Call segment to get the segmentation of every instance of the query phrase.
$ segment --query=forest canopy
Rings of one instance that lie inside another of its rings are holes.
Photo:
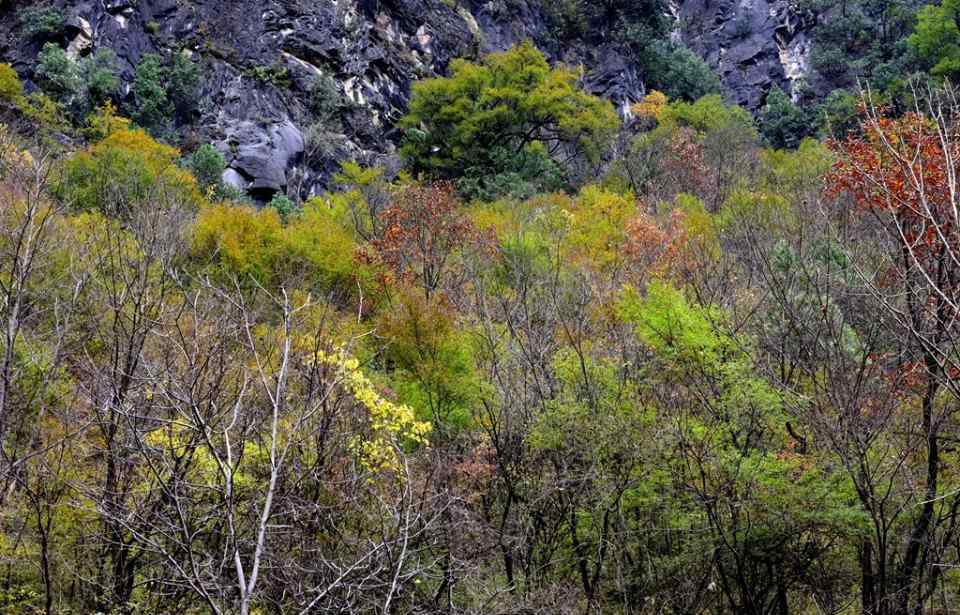
[[[960,213],[960,104],[950,83],[951,3],[923,10],[909,39],[930,73],[884,90],[832,93],[814,115],[792,93],[772,88],[756,115],[729,102],[712,82],[674,92],[653,91],[622,109],[586,90],[579,68],[552,64],[530,43],[450,67],[449,75],[419,81],[401,121],[400,171],[344,160],[320,193],[291,189],[257,200],[225,182],[225,149],[170,139],[170,129],[190,116],[197,75],[189,59],[144,56],[122,114],[114,104],[113,58],[101,53],[74,60],[55,44],[41,47],[41,81],[27,88],[10,66],[0,69],[0,613],[98,613],[747,614],[917,615],[955,612],[960,604],[960,422]],[[645,54],[664,25],[629,2],[561,3],[558,23],[619,23]],[[38,37],[65,27],[50,13],[30,12],[23,18]],[[321,82],[316,107],[330,120],[341,108]]]

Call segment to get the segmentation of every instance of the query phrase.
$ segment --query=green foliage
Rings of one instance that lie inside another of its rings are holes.
[[[431,421],[439,437],[447,437],[471,426],[473,408],[481,396],[482,388],[476,366],[470,338],[458,329],[449,308],[438,301],[425,299],[422,294],[403,292],[391,309],[385,311],[379,323],[378,331],[389,340],[382,359],[392,368],[394,385],[402,402],[413,407],[419,419]]]
[[[719,95],[707,95],[693,102],[677,101],[669,103],[660,112],[657,118],[660,124],[666,126],[672,126],[676,125],[689,127],[702,134],[726,129],[732,127],[738,127],[756,134],[756,129],[752,118],[748,112],[738,106],[725,104]]]
[[[287,197],[286,195],[278,193],[270,201],[267,206],[277,211],[282,220],[286,221],[295,212],[296,207],[292,200]]]
[[[67,56],[65,51],[57,44],[48,42],[43,47],[37,59],[36,77],[41,87],[56,100],[69,105],[75,100],[81,91],[82,83],[81,76],[77,65]]]
[[[638,337],[658,354],[667,358],[671,364],[681,368],[695,369],[698,365],[719,373],[730,356],[738,355],[736,342],[718,329],[725,319],[719,310],[691,305],[681,291],[664,282],[653,282],[647,289],[647,297],[642,297],[630,288],[626,291],[621,307],[621,315],[624,320],[635,325]]]
[[[519,199],[528,199],[540,193],[558,191],[567,187],[563,170],[558,163],[551,158],[541,143],[533,143],[517,151],[508,147],[495,147],[491,150],[489,158],[493,168],[501,171],[491,174],[489,170],[490,166],[486,164],[467,167],[463,177],[458,180],[458,188],[466,198],[491,201],[503,196]]]
[[[858,97],[845,90],[833,90],[820,104],[815,111],[819,122],[819,132],[821,136],[832,136],[838,138],[845,138],[859,126]]]
[[[196,92],[200,84],[200,66],[183,53],[174,53],[168,68],[166,76],[167,83],[166,92],[168,97],[172,102],[176,110],[181,116],[185,116],[196,108],[197,104]]]
[[[541,0],[540,4],[548,20],[551,30],[560,42],[580,38],[591,40],[599,38],[602,32],[610,32],[622,41],[639,48],[646,46],[650,42],[664,38],[669,29],[668,10],[665,2],[661,0],[598,0],[586,2],[579,0]]]
[[[856,88],[859,82],[882,90],[889,86],[891,78],[902,78],[914,71],[914,64],[906,39],[914,25],[914,14],[927,0],[824,0],[814,10],[822,12],[830,11],[831,18],[824,20],[813,29],[810,63],[816,74],[834,88]]]
[[[304,276],[308,288],[315,287],[326,293],[332,292],[350,298],[358,291],[358,284],[365,289],[369,288],[368,272],[353,261],[357,246],[352,231],[347,227],[346,213],[322,199],[310,199],[296,216],[291,216],[285,223],[277,209],[269,206],[259,210],[250,206],[225,203],[203,207],[193,228],[192,243],[193,254],[200,261],[208,264],[218,276],[256,279],[258,283],[270,286],[280,285],[293,276]]]
[[[113,216],[128,217],[139,207],[160,207],[174,204],[188,208],[196,208],[202,200],[193,177],[189,172],[178,167],[179,152],[172,147],[159,143],[141,130],[118,127],[103,139],[75,155],[67,162],[59,189],[60,197],[74,210],[97,210]]]
[[[83,59],[79,64],[79,69],[86,88],[86,104],[88,108],[98,107],[115,96],[120,83],[119,79],[115,53],[111,49],[101,48],[91,55]]]
[[[657,41],[644,48],[644,64],[648,72],[648,86],[665,93],[672,99],[679,99],[693,101],[711,94],[718,94],[722,88],[719,77],[700,57],[685,46]]]
[[[908,43],[924,65],[933,75],[944,78],[955,79],[960,75],[960,28],[957,21],[960,16],[960,0],[943,0],[939,5],[929,5],[921,8],[917,15],[917,22],[915,30],[908,38]]]
[[[137,66],[132,88],[135,106],[134,119],[142,126],[154,132],[164,127],[169,120],[172,110],[172,104],[168,97],[166,88],[167,78],[167,72],[164,68],[162,58],[156,54],[145,54]]]
[[[199,84],[200,75],[198,66],[183,54],[178,53],[173,55],[169,63],[164,62],[163,58],[156,54],[145,54],[137,66],[132,89],[134,100],[133,118],[142,126],[155,134],[162,132],[174,118],[176,112],[182,119],[196,107],[196,90]]]
[[[316,77],[311,85],[309,103],[310,110],[316,116],[318,121],[325,125],[334,125],[339,128],[339,114],[343,106],[343,98],[335,80],[327,74]]]
[[[253,67],[249,70],[249,74],[252,78],[265,84],[271,85],[275,87],[287,87],[290,82],[290,78],[289,71],[286,67],[279,64],[268,65],[270,66],[258,65]]]
[[[759,126],[766,142],[774,148],[794,148],[798,146],[802,139],[812,132],[812,124],[806,113],[799,107],[793,103],[789,96],[778,86],[774,85],[768,93],[766,100],[759,117]]]
[[[0,63],[0,101],[10,104],[19,105],[23,103],[23,85],[14,69],[8,64],[4,63]]]
[[[533,145],[551,154],[562,146],[590,161],[596,161],[618,128],[619,120],[611,104],[588,94],[578,87],[576,74],[568,68],[550,68],[542,54],[528,41],[506,52],[488,55],[479,65],[457,60],[451,65],[451,77],[424,80],[415,84],[409,112],[398,124],[406,132],[401,152],[413,171],[437,178],[456,179],[469,176],[492,175],[517,171],[503,166],[512,162],[501,155],[504,147],[520,152]]]
[[[63,32],[66,24],[66,20],[62,11],[56,7],[50,6],[35,5],[23,8],[18,15],[24,34],[29,37],[46,36],[54,36]]]
[[[93,109],[103,104],[115,96],[120,83],[114,52],[107,48],[102,48],[78,61],[71,60],[63,49],[53,43],[46,43],[39,56],[36,72],[39,83],[43,90],[70,112],[74,119],[82,118]]]
[[[222,184],[222,175],[226,168],[226,163],[221,153],[212,144],[204,144],[193,153],[189,160],[188,165],[202,191],[208,194],[219,192]]]

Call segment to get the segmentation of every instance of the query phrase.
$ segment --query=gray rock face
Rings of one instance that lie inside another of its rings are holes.
[[[689,47],[700,54],[719,74],[731,101],[752,110],[760,108],[771,85],[779,85],[789,94],[806,75],[809,47],[806,34],[815,24],[815,16],[796,12],[793,3],[782,0],[687,0],[676,7],[676,17],[683,26],[679,34]]]
[[[137,64],[145,53],[185,53],[200,63],[203,80],[191,129],[221,150],[230,167],[224,179],[264,201],[277,192],[312,193],[320,189],[344,156],[364,162],[390,162],[399,136],[393,127],[405,110],[414,80],[444,73],[451,59],[506,49],[523,39],[532,39],[553,60],[584,66],[586,87],[625,108],[645,95],[644,68],[610,37],[600,32],[591,43],[553,39],[539,0],[471,0],[457,4],[441,0],[55,0],[68,19],[61,44],[77,57],[107,46],[115,50],[125,91],[129,91]],[[805,73],[805,20],[791,11],[789,0],[680,0],[670,8],[680,27],[675,33],[718,70],[731,100],[754,110],[761,105],[770,85],[779,84],[787,89]],[[23,39],[13,8],[0,9],[0,54],[29,81],[42,41]],[[339,118],[317,126],[314,83],[323,76],[333,78],[342,101]]]

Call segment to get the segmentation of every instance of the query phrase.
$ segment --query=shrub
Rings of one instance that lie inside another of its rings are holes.
[[[88,109],[99,106],[114,96],[119,86],[120,82],[116,65],[116,55],[110,48],[102,48],[80,61],[79,70],[86,89],[86,105]]]
[[[64,31],[66,23],[63,13],[55,7],[46,6],[30,6],[20,11],[19,18],[24,34],[29,37],[56,35]]]
[[[196,207],[202,200],[195,181],[189,172],[178,167],[179,151],[156,141],[143,131],[123,128],[118,124],[112,132],[100,141],[73,156],[67,163],[59,192],[64,201],[72,208],[78,210],[98,210],[112,216],[127,217],[136,208],[145,206],[156,207],[174,204],[181,206]]]
[[[196,92],[200,79],[199,67],[183,54],[174,54],[168,64],[158,54],[145,54],[138,65],[132,89],[134,97],[134,105],[133,116],[139,124],[155,133],[163,130],[174,118],[175,113],[184,119],[196,106]]]
[[[145,54],[137,66],[132,89],[135,105],[134,117],[140,125],[152,131],[162,128],[169,120],[173,109],[166,90],[167,72],[164,68],[161,57],[155,54]]]
[[[817,109],[817,115],[819,131],[823,136],[832,136],[838,138],[844,138],[858,126],[859,120],[857,107],[858,101],[856,96],[845,90],[833,90],[821,103]]]
[[[81,90],[82,82],[77,64],[67,56],[65,50],[53,43],[45,43],[39,55],[37,61],[36,76],[41,88],[57,100],[67,105],[71,104],[75,101]]]
[[[177,52],[173,57],[167,72],[167,94],[179,114],[184,117],[195,109],[197,100],[196,93],[200,83],[200,67],[185,55]]]
[[[477,174],[495,175],[516,170],[504,167],[504,160],[496,155],[503,147],[519,152],[538,143],[546,151],[563,151],[566,156],[596,161],[619,127],[619,119],[611,104],[587,93],[579,87],[577,74],[573,70],[560,67],[551,69],[543,55],[528,41],[505,52],[489,55],[479,64],[455,60],[449,78],[428,79],[415,84],[409,112],[398,124],[405,134],[401,152],[413,171],[437,178],[454,179]]]
[[[957,20],[960,15],[960,0],[943,0],[941,4],[924,6],[917,14],[917,23],[914,33],[909,36],[908,41],[911,48],[934,76],[955,79],[960,75],[960,30]]]
[[[271,200],[268,204],[269,207],[277,211],[283,221],[286,221],[296,209],[296,207],[292,200],[286,196],[278,193]]]
[[[645,64],[648,68],[648,78],[650,86],[667,94],[670,98],[693,101],[710,94],[718,94],[721,89],[721,84],[718,76],[700,57],[685,46],[666,43],[658,41],[650,46],[644,54],[646,58]]]
[[[520,200],[529,199],[539,193],[559,191],[567,187],[562,167],[550,158],[542,144],[534,144],[519,151],[503,147],[497,147],[491,153],[491,159],[500,172],[492,174],[483,166],[467,168],[464,175],[458,182],[457,187],[466,198],[492,201],[505,195]]]
[[[343,104],[343,98],[334,80],[330,76],[322,75],[316,78],[311,85],[309,105],[310,109],[320,123],[326,126],[336,124],[339,129],[339,114]]]
[[[810,135],[812,131],[812,123],[805,112],[791,101],[779,86],[774,86],[767,95],[766,103],[761,111],[759,124],[765,140],[769,145],[775,148],[796,148],[805,137]]]
[[[189,161],[188,165],[202,190],[206,193],[220,193],[223,173],[226,167],[225,161],[221,153],[212,145],[204,144],[194,152]]]
[[[0,63],[0,101],[7,103],[18,105],[23,101],[23,86],[16,71],[8,64],[4,63]]]

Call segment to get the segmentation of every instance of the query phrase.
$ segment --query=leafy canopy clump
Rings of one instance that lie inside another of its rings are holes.
[[[412,171],[436,178],[457,179],[467,176],[497,175],[514,170],[505,167],[511,158],[502,154],[505,149],[515,152],[545,151],[551,157],[562,151],[595,161],[619,127],[619,119],[611,103],[590,95],[579,87],[576,71],[565,67],[551,68],[543,55],[528,41],[505,52],[489,55],[480,63],[454,61],[450,78],[428,79],[415,84],[409,113],[399,122],[406,136],[401,150]]]
[[[944,0],[940,5],[928,5],[918,11],[916,30],[908,37],[908,44],[921,61],[928,67],[934,76],[955,79],[960,75],[960,27],[957,22],[960,12],[960,0]]]
[[[136,208],[145,206],[156,207],[176,202],[196,208],[203,199],[195,181],[190,172],[177,166],[181,155],[178,150],[155,140],[144,131],[126,127],[123,121],[115,122],[103,129],[111,131],[103,139],[73,156],[66,164],[64,178],[59,189],[60,195],[69,206],[77,210],[98,210],[113,216],[124,217],[132,213]]]

